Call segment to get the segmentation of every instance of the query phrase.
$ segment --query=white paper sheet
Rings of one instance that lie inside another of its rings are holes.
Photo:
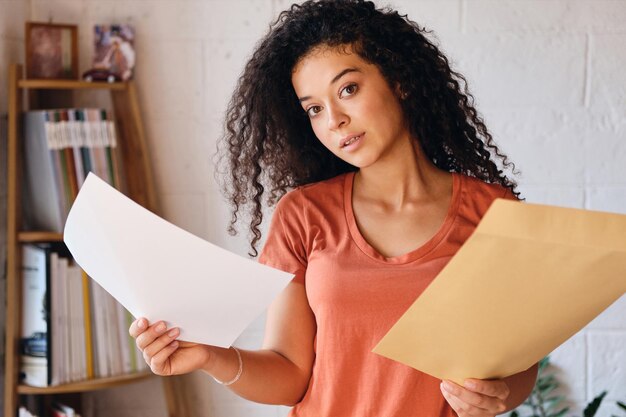
[[[78,264],[96,281],[136,317],[146,317],[149,321],[165,320],[168,326],[181,327],[180,340],[228,347],[253,320],[257,318],[294,276],[266,266],[232,253],[203,240],[171,224],[132,201],[90,172],[69,213],[64,232],[64,241]]]

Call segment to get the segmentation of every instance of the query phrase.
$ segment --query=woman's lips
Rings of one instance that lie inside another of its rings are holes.
[[[345,142],[341,149],[347,151],[353,151],[357,149],[361,144],[363,140],[365,133],[363,133],[358,136],[356,136],[352,138]]]

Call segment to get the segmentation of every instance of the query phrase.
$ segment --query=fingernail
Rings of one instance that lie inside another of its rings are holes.
[[[178,346],[178,341],[174,341],[169,345],[173,348],[179,347]]]
[[[145,321],[142,319],[141,319],[137,322],[137,326],[139,329],[143,329],[145,326]]]
[[[447,382],[443,382],[443,387],[447,392],[454,393],[454,388],[451,384]]]
[[[165,323],[161,322],[155,329],[158,333],[163,333],[161,332],[165,331],[166,327]]]
[[[178,335],[179,331],[179,330],[180,329],[176,328],[169,331],[168,336],[171,337],[176,337]]]

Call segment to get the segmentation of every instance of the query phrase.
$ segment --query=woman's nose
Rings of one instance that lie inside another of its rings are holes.
[[[349,118],[347,114],[340,108],[336,106],[328,106],[328,126],[330,130],[335,130],[340,128],[344,126],[349,123]]]

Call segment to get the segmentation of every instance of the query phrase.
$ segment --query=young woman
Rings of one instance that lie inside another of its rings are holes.
[[[263,203],[277,204],[259,262],[296,274],[293,280],[269,308],[263,349],[254,352],[175,341],[179,329],[167,329],[164,322],[138,318],[129,330],[154,374],[175,375],[202,369],[244,398],[263,403],[294,405],[291,415],[311,417],[380,416],[493,416],[516,407],[529,395],[535,381],[537,367],[501,380],[468,380],[463,386],[440,380],[371,352],[378,342],[434,278],[465,241],[495,198],[517,198],[516,183],[506,177],[491,157],[496,156],[506,168],[512,165],[499,151],[473,105],[464,78],[450,69],[448,61],[417,24],[391,10],[377,10],[372,2],[323,0],[294,5],[281,15],[248,61],[229,106],[223,147],[230,172],[227,190],[234,207],[231,231],[242,208],[251,207],[251,254],[256,257]]]

